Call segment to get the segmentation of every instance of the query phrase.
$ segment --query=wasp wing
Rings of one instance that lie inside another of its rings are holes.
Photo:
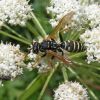
[[[61,28],[62,30],[65,26],[66,25],[70,24],[72,22],[72,18],[75,13],[72,11],[67,14],[60,20],[58,24],[50,34],[48,37],[48,38],[57,39],[60,31],[61,31]]]
[[[47,52],[47,53],[55,57],[61,61],[66,64],[68,64],[72,65],[73,63],[68,57],[66,58],[61,55],[57,54],[57,53],[50,50],[48,51]]]

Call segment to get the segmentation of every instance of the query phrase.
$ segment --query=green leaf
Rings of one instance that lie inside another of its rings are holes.
[[[28,41],[21,39],[20,38],[10,34],[1,30],[0,29],[0,34],[4,35],[16,40],[28,45],[32,44]]]
[[[18,99],[19,100],[26,100],[27,99],[38,90],[42,87],[44,83],[47,76],[48,75],[38,75],[28,86],[21,95]]]
[[[37,100],[41,100],[42,97],[45,91],[48,84],[54,73],[59,65],[59,63],[57,63],[51,71],[47,78],[47,80],[46,80],[41,92]]]

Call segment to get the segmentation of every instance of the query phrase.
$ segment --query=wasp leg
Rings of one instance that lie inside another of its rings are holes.
[[[52,38],[50,39],[55,42],[57,42]]]
[[[52,56],[51,59],[53,60],[55,57],[56,56]],[[53,50],[53,52],[58,52],[55,50]]]
[[[43,52],[45,53],[40,57],[45,57],[47,54],[47,52]]]
[[[62,49],[60,48],[58,49],[57,50],[62,53],[62,55],[63,57],[64,53]]]
[[[51,57],[52,61],[55,57],[53,56]]]

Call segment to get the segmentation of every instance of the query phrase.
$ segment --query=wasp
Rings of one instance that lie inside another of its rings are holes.
[[[80,52],[85,50],[85,48],[83,44],[84,43],[81,43],[77,41],[70,41],[70,40],[62,42],[59,44],[54,40],[53,39],[51,40],[45,40],[40,43],[39,42],[35,42],[31,45],[33,45],[32,48],[33,46],[32,50],[33,48],[33,53],[38,54],[40,52],[44,52],[44,53],[43,57],[44,56],[48,53],[45,51],[50,50],[56,52],[57,52],[57,51],[62,53],[62,56],[64,54],[62,49],[67,50],[69,52]]]
[[[85,50],[85,48],[83,44],[77,41],[70,41],[70,40],[59,43],[61,44],[58,43],[54,40],[44,40],[40,43],[38,42],[34,42],[32,48],[33,46],[32,51],[33,49],[33,53],[38,54],[40,52],[44,52],[44,55],[43,53],[42,57],[46,56],[47,52],[48,53],[52,55],[52,59],[55,57],[62,61],[66,64],[71,63],[71,61],[67,58],[66,60],[63,56],[64,54],[62,49],[67,50],[69,52],[80,52]],[[57,53],[57,51],[62,53],[62,56],[57,54],[56,51]]]
[[[70,12],[61,19],[58,24],[54,29],[52,33],[46,38],[48,39],[44,39],[41,43],[37,42],[33,42],[32,45],[32,49],[33,53],[38,54],[40,53],[38,52],[42,52],[45,53],[41,56],[43,57],[47,55],[45,54],[51,54],[53,59],[55,57],[62,61],[66,64],[70,63],[71,61],[70,62],[69,58],[64,58],[63,56],[64,52],[63,54],[63,49],[68,51],[69,52],[74,52],[78,51],[76,52],[83,51],[84,49],[84,48],[83,44],[77,41],[68,41],[70,40],[66,41],[59,43],[58,43],[54,40],[57,38],[58,34],[63,27],[64,27],[67,22],[67,24],[71,23],[71,20],[74,14],[74,12]],[[63,55],[59,55],[58,53],[55,52],[61,52],[62,54]]]

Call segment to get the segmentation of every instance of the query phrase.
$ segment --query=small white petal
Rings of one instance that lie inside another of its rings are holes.
[[[28,1],[24,0],[0,0],[0,27],[4,21],[5,24],[6,22],[12,25],[18,25],[16,24],[23,26],[24,26],[27,20],[31,18],[30,12],[32,11],[31,7],[28,3]]]
[[[88,63],[96,61],[100,62],[100,24],[98,27],[94,28],[91,30],[86,30],[85,33],[84,33],[80,36],[80,40],[82,40],[83,41],[85,46],[86,46],[86,51]]]

